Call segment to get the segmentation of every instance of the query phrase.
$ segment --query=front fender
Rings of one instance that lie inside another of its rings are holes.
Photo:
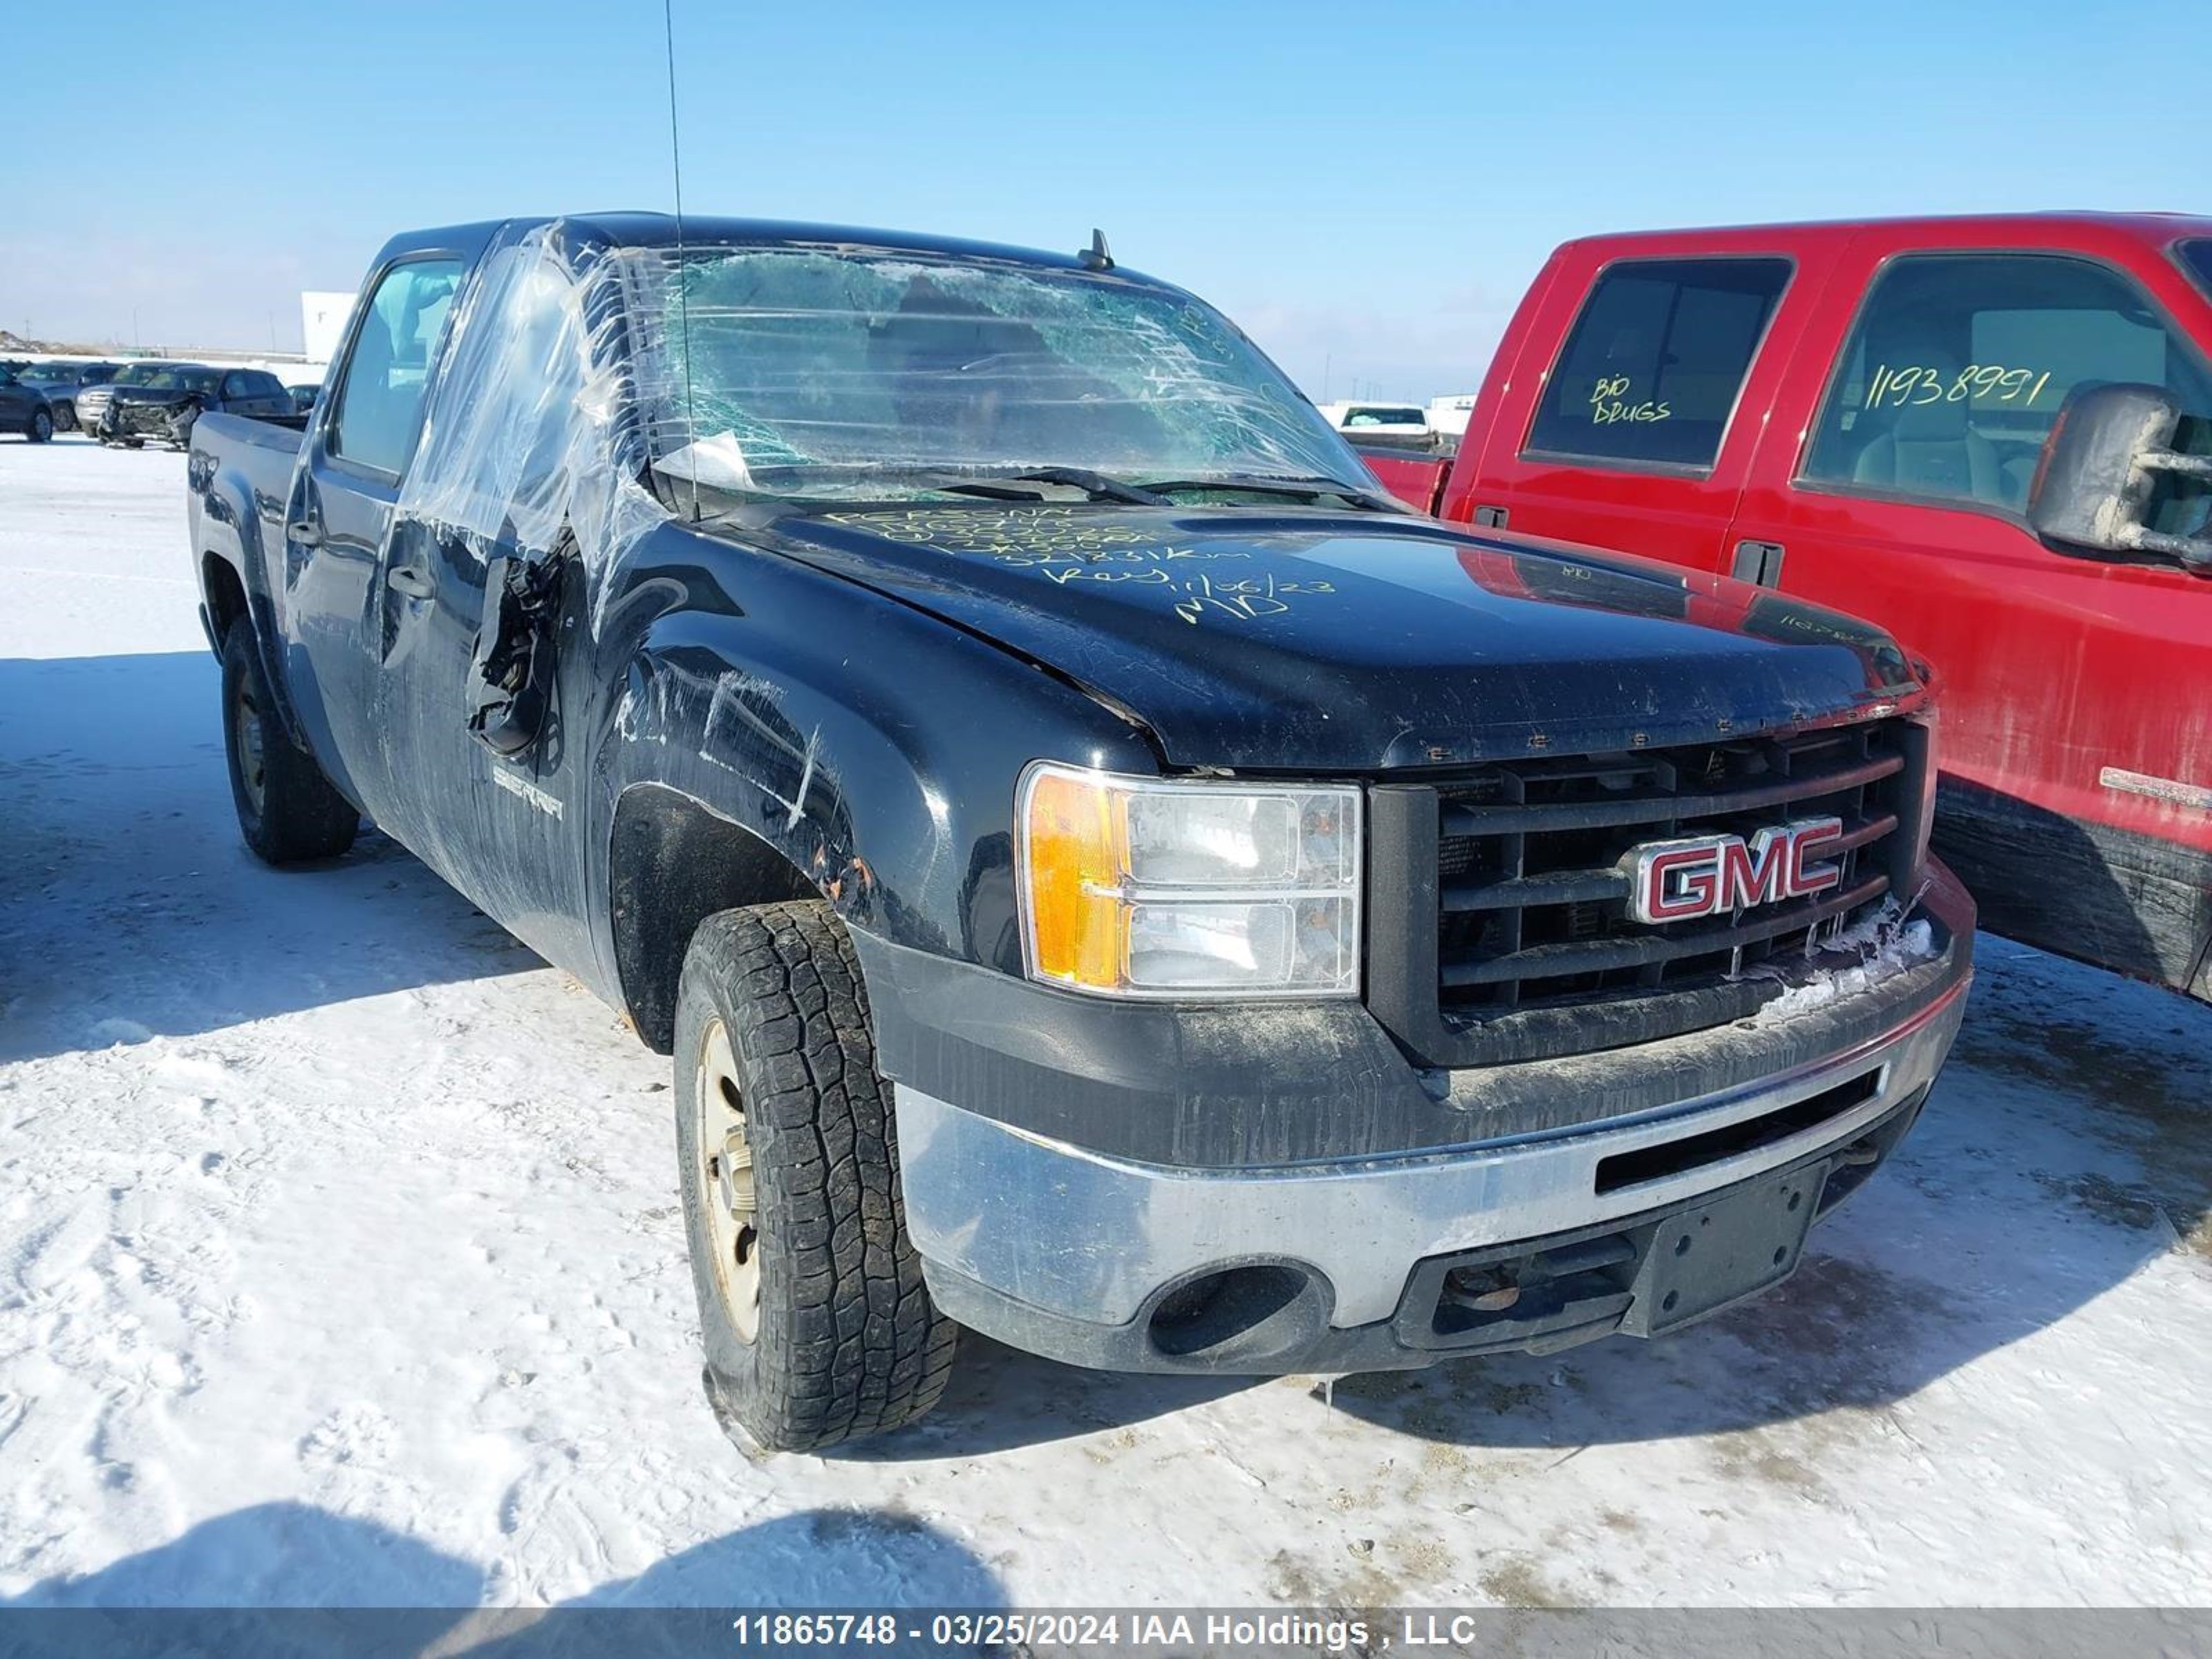
[[[623,980],[614,942],[616,826],[624,797],[646,786],[687,798],[774,852],[855,928],[927,953],[1018,974],[1021,957],[1014,913],[1012,831],[1015,784],[1029,761],[1047,757],[1145,772],[1158,763],[1144,737],[1124,720],[1047,672],[902,602],[771,553],[679,533],[695,550],[682,568],[647,564],[602,613],[601,647],[617,647],[628,617],[634,643],[598,682],[606,689],[592,799],[603,804],[592,907],[601,918],[609,984]]]

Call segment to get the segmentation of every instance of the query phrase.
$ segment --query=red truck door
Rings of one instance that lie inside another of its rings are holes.
[[[1729,570],[1734,561],[1728,534],[1757,444],[1764,410],[1810,308],[1820,276],[1799,258],[1756,243],[1689,255],[1627,253],[1605,245],[1571,244],[1559,251],[1522,308],[1493,365],[1441,514],[1452,520],[1626,550],[1697,568]]]
[[[1944,687],[1940,848],[1978,894],[1991,929],[2179,986],[2203,975],[2212,902],[2212,582],[2165,561],[2112,562],[2057,552],[2029,533],[2022,513],[2045,435],[2067,393],[2085,382],[2144,380],[2172,389],[2191,414],[2212,416],[2212,308],[2166,253],[2137,236],[2086,222],[2054,240],[2045,220],[2033,242],[2002,222],[1947,228],[1940,238],[1882,227],[1860,232],[1842,256],[1761,435],[1733,535],[1776,549],[1763,576],[1784,591],[1870,618],[1934,665]]]

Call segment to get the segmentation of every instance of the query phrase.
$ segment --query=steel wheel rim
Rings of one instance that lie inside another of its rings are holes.
[[[760,1286],[757,1192],[745,1116],[730,1037],[721,1018],[709,1018],[701,1036],[695,1085],[696,1141],[702,1196],[709,1236],[709,1259],[724,1308],[740,1338],[753,1341],[758,1327]]]
[[[258,712],[249,689],[241,683],[234,700],[234,742],[240,779],[250,808],[257,817],[262,812],[265,787],[265,756]]]
[[[53,423],[51,416],[42,410],[33,416],[33,428],[42,438],[51,437],[53,430]]]

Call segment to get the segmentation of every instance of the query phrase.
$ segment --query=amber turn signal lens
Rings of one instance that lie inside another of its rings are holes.
[[[1033,969],[1040,978],[1072,986],[1110,989],[1121,984],[1127,959],[1128,911],[1120,894],[1125,858],[1119,799],[1103,781],[1070,772],[1039,772],[1027,793],[1025,830]]]

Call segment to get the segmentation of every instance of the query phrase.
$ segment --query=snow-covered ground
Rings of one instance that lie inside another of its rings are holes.
[[[1678,1338],[1337,1382],[1216,1382],[1085,1374],[972,1340],[942,1410],[911,1435],[830,1458],[745,1459],[720,1435],[702,1397],[673,1177],[667,1064],[389,842],[374,836],[334,869],[281,875],[253,864],[236,839],[219,747],[216,667],[199,638],[185,540],[181,457],[0,441],[0,1602],[204,1603],[1444,1602],[1842,1605],[2204,1603],[2212,1590],[2212,1010],[1990,939],[1960,1054],[1902,1158],[1819,1233],[1806,1267],[1777,1295]]]

